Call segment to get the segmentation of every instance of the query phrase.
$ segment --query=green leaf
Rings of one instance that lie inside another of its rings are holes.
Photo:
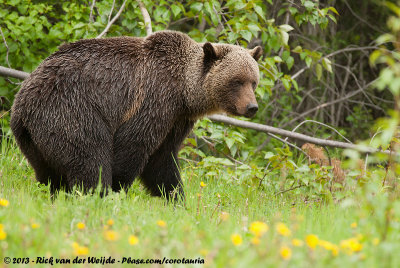
[[[333,7],[329,7],[329,11],[330,10],[339,16],[340,16],[337,10]]]
[[[274,56],[273,58],[275,63],[281,63],[283,60],[278,56]]]
[[[283,31],[281,31],[280,34],[281,34],[281,38],[282,42],[286,45],[288,45],[289,38],[289,34],[287,32]]]
[[[286,90],[289,91],[291,87],[291,83],[290,83],[289,79],[285,78],[281,78],[282,83]]]
[[[251,41],[252,35],[250,31],[246,30],[242,30],[241,32],[240,30],[240,33],[243,38],[249,42]]]
[[[271,152],[267,152],[264,157],[264,159],[269,159],[274,156],[276,156]]]
[[[290,71],[291,69],[294,64],[294,58],[291,56],[289,56],[286,61],[287,66]]]
[[[322,64],[325,69],[329,72],[331,73],[333,72],[332,70],[331,61],[327,58],[323,58],[322,60]]]
[[[261,7],[257,5],[254,5],[254,9],[257,14],[265,21],[266,19],[263,11]]]
[[[287,32],[292,31],[294,28],[291,26],[287,24],[282,24],[284,25],[280,25],[279,28],[284,31]]]
[[[193,3],[190,7],[190,9],[196,13],[200,12],[201,11],[203,7],[203,3],[197,2]]]
[[[372,66],[375,66],[375,64],[377,60],[381,55],[381,51],[380,50],[376,50],[372,52],[370,56],[369,61]]]
[[[174,16],[175,17],[177,17],[181,12],[181,8],[178,6],[174,4],[172,6],[171,4],[171,9]]]
[[[310,67],[312,62],[312,58],[308,56],[305,58],[305,60],[307,67]]]
[[[318,81],[319,80],[320,80],[322,76],[322,68],[321,64],[317,64],[315,68],[316,73]]]
[[[302,51],[302,47],[300,46],[296,46],[292,51],[296,53],[301,53]]]

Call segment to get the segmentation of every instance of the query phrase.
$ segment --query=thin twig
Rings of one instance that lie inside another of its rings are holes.
[[[147,37],[148,36],[152,34],[152,25],[151,21],[150,16],[145,6],[142,1],[138,0],[139,7],[141,11],[144,21]]]
[[[98,39],[104,36],[108,31],[113,24],[119,17],[121,15],[127,1],[128,0],[125,0],[121,6],[118,12],[113,18],[107,25],[105,29],[104,29],[102,33],[97,36],[96,39]]]
[[[97,0],[93,0],[91,6],[89,18],[89,23],[93,23],[94,21],[93,16],[93,12],[96,1]]]
[[[311,122],[314,123],[319,124],[325,127],[329,128],[335,132],[341,137],[349,143],[353,143],[351,141],[342,135],[339,131],[332,127],[326,124],[313,120],[306,120],[302,122],[295,127],[292,131],[295,132],[297,129],[298,128],[305,123]]]
[[[305,184],[300,184],[302,185],[299,185],[295,187],[290,188],[286,190],[281,191],[275,194],[275,196],[279,195],[280,194],[286,193],[286,192],[294,190],[298,188],[300,188],[306,186]]]
[[[110,12],[108,16],[108,23],[110,23],[112,14],[115,7],[115,0],[113,0],[113,2]]]
[[[6,55],[6,61],[9,68],[11,68],[9,61],[9,49],[8,45],[6,41],[6,39],[4,35],[1,26],[0,28],[0,33],[2,36],[4,44],[7,50]]]

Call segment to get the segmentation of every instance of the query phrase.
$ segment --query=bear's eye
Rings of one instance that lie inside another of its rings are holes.
[[[255,90],[257,85],[257,83],[255,82],[252,83],[253,90]]]
[[[237,79],[238,80],[234,80],[233,82],[236,86],[240,86],[244,84],[243,83],[242,81]]]

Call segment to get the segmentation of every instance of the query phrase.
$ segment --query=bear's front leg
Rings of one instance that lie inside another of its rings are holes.
[[[143,182],[153,195],[158,196],[164,196],[169,200],[176,200],[180,198],[184,199],[184,193],[179,171],[178,152],[183,141],[193,127],[194,121],[187,119],[182,119],[177,121],[161,145],[150,157],[141,175],[141,178]]]

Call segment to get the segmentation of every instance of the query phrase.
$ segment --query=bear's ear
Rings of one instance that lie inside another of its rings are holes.
[[[204,58],[204,60],[209,62],[212,61],[217,60],[217,54],[214,47],[210,42],[206,42],[203,46]]]
[[[218,58],[215,48],[210,42],[206,42],[203,46],[204,58],[204,67],[205,71],[208,71],[210,69],[213,64]]]
[[[262,48],[259,46],[255,47],[254,49],[250,50],[250,54],[257,62],[258,60],[261,56],[262,56],[263,52]]]

